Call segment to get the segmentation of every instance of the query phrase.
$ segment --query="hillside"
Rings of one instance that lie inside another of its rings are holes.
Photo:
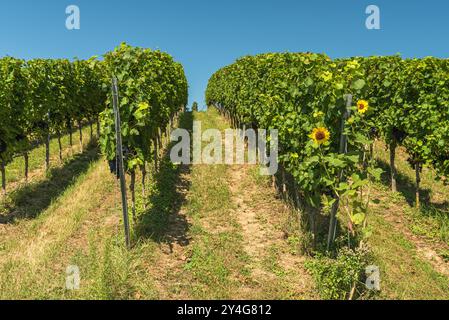
[[[82,153],[70,158],[48,175],[36,171],[37,178],[23,191],[18,191],[3,199],[0,223],[0,298],[7,299],[227,299],[320,299],[314,279],[305,266],[310,257],[299,253],[297,239],[297,212],[286,204],[266,178],[258,175],[257,165],[233,166],[222,165],[174,166],[164,155],[159,173],[152,170],[148,178],[150,187],[144,200],[141,190],[136,190],[138,219],[134,222],[133,247],[128,252],[123,244],[119,187],[98,149],[93,145]],[[447,218],[449,187],[433,182],[432,170],[423,173],[423,188],[429,196],[428,204],[419,212],[413,208],[413,195],[410,191],[411,170],[407,169],[406,157],[400,149],[398,158],[399,178],[399,193],[391,194],[386,183],[375,183],[368,221],[374,230],[369,242],[381,271],[382,291],[375,299],[448,299],[448,222]],[[204,128],[227,129],[229,125],[214,108],[206,112],[181,115],[180,127],[191,129],[193,120],[201,120]],[[81,285],[78,291],[65,290],[66,268],[71,265],[79,266],[81,274]],[[376,153],[381,161],[385,159],[384,150],[379,143]]]

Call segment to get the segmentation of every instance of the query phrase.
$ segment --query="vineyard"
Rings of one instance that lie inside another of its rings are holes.
[[[448,299],[449,285],[449,203],[449,59],[403,59],[399,56],[340,59],[333,60],[321,53],[272,53],[244,57],[211,75],[206,92],[207,112],[198,112],[198,102],[187,112],[188,84],[183,66],[166,53],[122,44],[102,57],[87,60],[39,59],[25,61],[8,57],[0,59],[0,157],[2,184],[0,207],[0,298],[7,299],[409,299]],[[187,165],[171,163],[172,131],[178,127],[192,133],[194,121],[200,121],[204,129],[277,129],[279,133],[279,172],[270,178],[259,175],[259,165]],[[81,273],[81,285],[74,290],[65,286],[67,266],[75,266]],[[368,270],[381,271],[381,286],[367,287]]]
[[[234,124],[275,128],[280,130],[283,151],[282,160],[284,166],[294,177],[300,188],[306,195],[306,201],[316,207],[322,195],[335,185],[335,181],[321,180],[309,172],[321,173],[325,169],[319,165],[327,162],[332,177],[337,170],[353,172],[353,166],[360,167],[360,160],[367,161],[372,154],[372,145],[375,139],[383,139],[390,148],[392,173],[391,178],[392,190],[396,192],[396,181],[394,163],[396,146],[404,146],[410,156],[410,163],[417,171],[417,192],[419,192],[419,174],[423,165],[432,166],[444,181],[448,173],[449,158],[447,141],[448,123],[448,61],[429,58],[421,60],[403,60],[398,57],[374,58],[331,61],[328,57],[310,54],[298,55],[286,54],[282,55],[267,55],[245,58],[215,74],[208,87],[208,101],[227,111]],[[346,150],[349,157],[336,160],[340,141],[336,138],[343,134],[347,136],[352,149]],[[349,111],[355,114],[346,116],[346,126],[343,133],[340,121],[348,111],[344,97],[350,93],[355,99]],[[308,138],[312,132],[324,135],[313,143]],[[329,148],[316,148],[323,143]],[[335,137],[328,141],[330,136]]]
[[[61,135],[67,133],[72,137],[73,129],[76,123],[80,131],[80,142],[82,146],[82,128],[84,121],[92,126],[93,122],[98,120],[98,115],[102,108],[103,94],[101,90],[101,82],[98,62],[94,59],[86,61],[76,61],[71,63],[67,60],[45,60],[37,59],[26,62],[8,57],[1,59],[1,94],[2,98],[1,113],[0,155],[2,172],[2,191],[6,194],[6,184],[5,167],[13,158],[19,155],[25,157],[25,178],[28,179],[28,155],[31,149],[40,144],[45,144],[46,148],[45,165],[48,171],[50,164],[50,152],[49,148],[51,135],[57,136],[60,149],[59,156],[62,161]],[[71,137],[70,144],[74,145]]]
[[[378,57],[331,61],[328,57],[312,54],[270,54],[244,58],[234,64],[217,72],[210,81],[206,99],[227,113],[235,125],[279,129],[282,143],[282,162],[287,171],[292,175],[306,197],[306,202],[316,207],[325,191],[333,188],[336,182],[316,175],[324,170],[321,164],[327,163],[331,177],[341,170],[351,173],[360,165],[360,160],[367,162],[372,155],[372,145],[375,139],[383,139],[390,148],[392,173],[391,178],[392,190],[396,192],[395,162],[394,164],[396,146],[404,146],[410,156],[410,163],[417,171],[417,192],[419,192],[419,174],[423,165],[432,166],[444,181],[449,173],[448,133],[449,103],[448,80],[449,64],[447,60],[428,58],[421,60],[403,60],[399,57]],[[346,158],[338,159],[342,155],[337,155],[340,141],[338,137],[343,134],[348,137],[350,146]],[[355,101],[349,105],[353,115],[345,117],[346,126],[341,126],[341,120],[347,112],[345,97],[350,93]],[[308,138],[314,129],[321,129],[313,134],[323,133],[321,139],[315,139],[315,144]],[[419,195],[416,203],[419,207]],[[323,148],[316,147],[323,144]]]
[[[306,232],[306,239],[302,240],[305,251],[328,251],[333,249],[337,259],[347,259],[354,262],[354,272],[361,272],[368,257],[364,242],[372,232],[368,220],[372,183],[380,181],[383,172],[376,160],[375,141],[380,140],[386,143],[390,152],[389,161],[391,187],[392,192],[397,192],[396,148],[403,146],[408,156],[408,162],[415,171],[415,206],[419,209],[421,200],[420,187],[423,166],[431,167],[436,173],[436,178],[447,185],[449,172],[449,122],[449,61],[432,58],[404,60],[399,57],[376,57],[332,60],[325,55],[311,54],[293,54],[285,53],[245,57],[215,73],[209,82],[206,95],[208,104],[216,106],[224,116],[230,120],[234,127],[247,128],[270,128],[279,130],[281,174],[272,184],[279,184],[281,193],[303,213],[301,229]],[[319,282],[327,291],[333,267],[323,268],[318,264],[311,263],[311,269]],[[358,291],[357,276],[342,286],[352,289],[342,294],[337,291],[329,293],[329,298],[353,298]],[[339,221],[343,227],[338,230]],[[337,236],[342,238],[336,243]]]
[[[114,119],[111,106],[105,110],[105,106],[111,105],[110,82],[113,76],[117,76],[122,85],[121,98],[124,142],[127,152],[126,167],[132,174],[138,166],[143,168],[145,163],[150,160],[150,140],[154,143],[157,152],[157,145],[161,145],[161,131],[172,125],[174,117],[186,102],[187,96],[187,83],[181,66],[174,63],[170,56],[164,53],[130,47],[124,44],[119,49],[105,55],[105,60],[100,62],[96,57],[86,61],[50,60],[35,59],[27,62],[7,57],[1,60],[2,72],[1,76],[2,92],[0,156],[2,169],[2,180],[3,192],[6,193],[5,167],[15,156],[22,155],[27,159],[29,151],[38,144],[46,144],[46,169],[50,167],[49,159],[50,155],[49,145],[52,135],[58,136],[60,160],[62,161],[61,136],[66,133],[70,135],[70,145],[73,145],[72,134],[75,123],[79,130],[81,147],[83,122],[90,124],[92,138],[92,123],[97,122],[97,135],[100,135],[100,117],[103,130],[101,146],[108,160],[115,159],[115,140]]]

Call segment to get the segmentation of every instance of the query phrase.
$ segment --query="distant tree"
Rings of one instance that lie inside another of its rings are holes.
[[[195,112],[198,112],[198,103],[195,101],[192,106],[192,110]]]

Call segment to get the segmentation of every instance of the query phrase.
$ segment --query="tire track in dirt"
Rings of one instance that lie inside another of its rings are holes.
[[[251,258],[251,267],[253,280],[262,288],[277,286],[281,287],[289,298],[298,299],[311,299],[316,298],[311,277],[304,268],[305,258],[291,254],[290,249],[284,238],[284,234],[281,229],[282,218],[289,214],[290,209],[277,197],[274,190],[264,185],[258,185],[250,175],[250,166],[232,166],[229,170],[229,184],[232,194],[233,200],[236,204],[238,221],[242,228],[245,250]]]

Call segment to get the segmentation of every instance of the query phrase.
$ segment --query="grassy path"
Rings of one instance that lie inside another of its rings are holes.
[[[29,154],[29,174],[30,182],[42,175],[45,161],[45,145],[39,145],[39,146],[31,150]],[[24,182],[24,176],[25,166],[23,157],[16,157],[13,161],[6,166],[7,176],[8,190],[13,190],[18,183]],[[79,131],[75,130],[72,135],[73,145],[74,146],[70,147],[68,134],[61,136],[61,142],[63,159],[66,159],[72,155],[80,152]],[[59,147],[57,138],[52,138],[50,144],[50,162],[52,166],[57,166],[61,165],[59,158]],[[89,126],[85,126],[82,130],[83,134],[83,144],[86,148],[90,139],[90,130]],[[96,125],[93,126],[93,131],[96,132]]]
[[[155,265],[152,271],[161,298],[168,299],[298,299],[315,298],[310,278],[303,268],[303,259],[294,255],[283,238],[282,225],[287,217],[287,210],[267,184],[259,183],[256,173],[257,167],[214,165],[201,165],[182,170],[184,185],[190,185],[188,191],[184,191],[185,201],[178,212],[172,213],[173,217],[167,233],[172,240],[161,244],[160,250],[156,252]],[[195,120],[202,122],[203,129],[216,128],[223,130],[228,127],[214,109],[206,113],[195,113]]]
[[[378,161],[385,170],[384,183],[375,185],[373,196],[371,223],[374,233],[369,242],[373,247],[377,262],[381,268],[383,287],[382,298],[399,299],[449,299],[449,214],[448,209],[449,187],[435,180],[435,176],[432,170],[425,167],[422,176],[422,190],[423,206],[419,209],[414,208],[414,171],[407,162],[407,153],[400,147],[397,154],[397,167],[399,172],[398,183],[398,193],[394,194],[389,189],[388,182],[389,168],[387,164],[388,154],[383,144],[379,142],[376,146]]]
[[[0,235],[2,246],[0,257],[2,297],[33,298],[59,298],[64,291],[65,268],[70,265],[66,253],[70,255],[77,250],[74,243],[76,236],[88,229],[84,224],[102,223],[101,218],[98,214],[102,209],[104,203],[111,203],[110,190],[114,182],[109,179],[105,164],[97,160],[88,163],[88,168],[85,174],[80,175],[73,184],[69,187],[38,216],[31,220],[22,220],[12,225],[3,226]],[[82,242],[87,242],[87,237],[83,237]]]

